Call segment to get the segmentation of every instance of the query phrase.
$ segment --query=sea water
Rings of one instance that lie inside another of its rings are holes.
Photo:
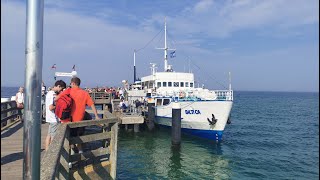
[[[144,131],[139,133],[129,133],[121,130],[119,136],[118,150],[117,179],[233,179],[319,179],[319,93],[258,92],[234,92],[234,104],[231,113],[231,124],[226,126],[223,137],[223,141],[219,143],[183,134],[180,150],[171,148],[171,129],[157,129],[153,132]]]
[[[142,130],[138,133],[124,131],[120,128],[118,143],[117,174],[117,179],[300,179],[319,179],[319,93],[267,92],[239,92],[235,91],[233,107],[231,113],[231,124],[227,125],[224,132],[223,139],[220,143],[183,134],[180,148],[171,148],[171,129],[156,128],[153,132]],[[1,96],[14,96],[19,87],[9,89],[1,87]]]

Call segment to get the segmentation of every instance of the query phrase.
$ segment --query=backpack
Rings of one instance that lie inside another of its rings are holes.
[[[73,99],[70,96],[70,89],[66,89],[67,92],[60,96],[58,100],[56,101],[56,105],[55,112],[56,116],[62,121],[60,122],[66,122],[71,121],[71,111],[73,103]]]

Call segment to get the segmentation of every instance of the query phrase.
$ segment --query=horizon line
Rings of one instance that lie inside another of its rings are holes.
[[[294,91],[278,90],[232,90],[235,92],[281,92],[296,93],[319,93],[319,89],[318,91]],[[18,88],[21,86],[1,86],[1,90],[3,88]],[[82,87],[96,88],[96,86],[94,87],[84,86]],[[105,86],[108,87],[118,87],[116,86]],[[97,86],[100,87],[104,87],[102,86]]]

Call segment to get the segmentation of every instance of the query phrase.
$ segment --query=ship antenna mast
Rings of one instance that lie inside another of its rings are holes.
[[[137,82],[136,81],[136,51],[134,48],[134,79],[133,83]]]
[[[231,87],[231,72],[229,72],[229,90],[230,92],[232,88]]]
[[[167,45],[167,31],[166,20],[166,16],[165,18],[165,22],[164,26],[165,24],[164,30],[165,28],[165,37],[164,35],[165,39],[164,41],[165,45],[164,43],[164,48],[156,48],[159,49],[163,49],[164,51],[164,71],[167,71],[168,69],[168,59],[167,55],[168,57],[167,53],[168,55],[168,50],[176,50],[174,49],[169,49]]]
[[[164,46],[165,44],[164,53],[164,71],[166,71],[168,67],[167,56],[167,48],[168,50],[167,43],[167,36],[166,21],[166,17],[165,20],[165,37],[164,35],[165,39],[164,44],[165,42]]]

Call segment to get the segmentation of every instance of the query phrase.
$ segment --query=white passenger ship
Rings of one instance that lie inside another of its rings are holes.
[[[152,74],[141,78],[141,81],[136,81],[136,75],[134,75],[135,82],[127,92],[128,94],[128,101],[131,105],[136,99],[151,98],[155,101],[155,123],[160,125],[171,126],[172,112],[172,102],[179,102],[181,109],[181,125],[182,131],[194,135],[206,138],[220,141],[222,138],[223,132],[227,123],[228,122],[233,102],[233,92],[231,88],[231,81],[229,84],[229,89],[223,90],[210,90],[203,88],[196,88],[195,86],[194,73],[177,72],[173,71],[172,66],[167,64],[168,49],[166,40],[167,33],[166,22],[165,25],[165,41],[164,54],[164,72],[156,72],[156,64],[152,64]]]

